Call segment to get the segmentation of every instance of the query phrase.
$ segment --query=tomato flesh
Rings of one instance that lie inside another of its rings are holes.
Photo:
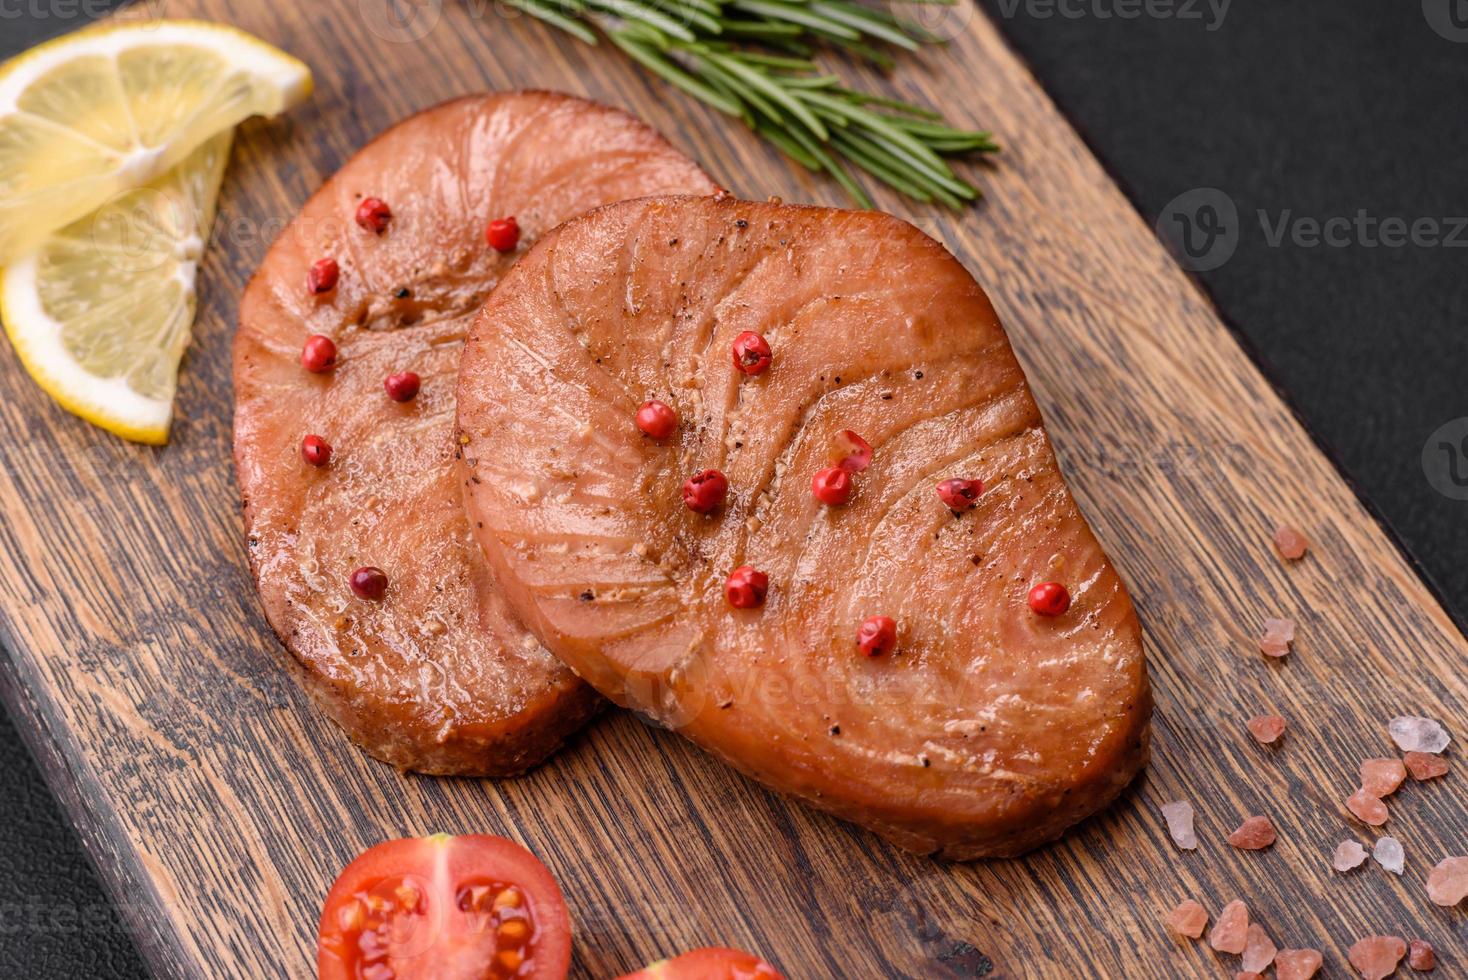
[[[670,960],[660,960],[635,973],[626,975],[618,980],[785,980],[773,966],[753,954],[722,947],[708,947],[689,952]]]
[[[321,980],[564,980],[570,965],[570,923],[564,900],[553,878],[534,856],[516,843],[494,836],[435,837],[390,841],[365,851],[342,872],[325,900],[318,932],[318,975]]]

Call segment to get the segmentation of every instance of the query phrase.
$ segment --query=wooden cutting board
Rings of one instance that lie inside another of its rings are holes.
[[[623,106],[652,122],[742,196],[844,204],[839,191],[629,64],[607,45],[594,50],[481,0],[420,7],[422,39],[394,42],[384,0],[295,3],[171,0],[166,13],[232,22],[308,60],[317,74],[315,99],[285,119],[242,128],[201,279],[202,305],[171,446],[158,451],[125,445],[60,412],[27,380],[9,351],[0,356],[0,622],[7,701],[162,977],[308,977],[319,904],[335,874],[357,851],[386,838],[442,831],[504,833],[535,850],[562,883],[576,918],[575,976],[606,978],[678,949],[720,942],[759,950],[794,978],[1231,976],[1239,961],[1169,940],[1159,917],[1181,898],[1196,897],[1212,911],[1243,896],[1280,946],[1320,946],[1336,976],[1354,939],[1375,932],[1428,936],[1457,969],[1468,959],[1465,913],[1428,904],[1423,878],[1440,857],[1468,850],[1463,770],[1399,793],[1387,827],[1407,848],[1407,873],[1399,879],[1372,865],[1347,877],[1331,874],[1328,856],[1340,839],[1375,840],[1341,816],[1360,759],[1391,753],[1385,723],[1399,712],[1434,714],[1468,738],[1468,646],[1419,579],[996,32],[966,0],[946,20],[955,42],[867,83],[943,107],[955,120],[996,130],[1006,153],[975,175],[989,199],[961,216],[883,196],[880,203],[946,242],[989,290],[1025,363],[1080,503],[1131,586],[1145,624],[1158,704],[1153,765],[1121,802],[1056,844],[1022,859],[954,866],[908,855],[857,829],[766,792],[681,741],[623,714],[607,717],[528,777],[502,782],[407,777],[362,755],[308,704],[257,607],[246,565],[230,453],[230,343],[239,292],[275,233],[322,180],[371,135],[413,111],[466,91],[523,86],[558,88]],[[1184,854],[1171,846],[1157,807],[1180,797],[1198,806],[1201,848]],[[1301,636],[1286,662],[1265,662],[1255,650],[1262,618],[1294,616]],[[1281,840],[1267,853],[1238,853],[1222,837],[1254,812],[1273,817]],[[1285,568],[1268,546],[1279,520],[1299,524],[1316,543],[1309,559]],[[1274,708],[1292,723],[1280,749],[1253,745],[1243,720]]]

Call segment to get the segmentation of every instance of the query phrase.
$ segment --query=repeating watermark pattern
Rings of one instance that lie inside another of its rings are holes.
[[[1239,243],[1240,224],[1237,206],[1231,197],[1220,189],[1206,187],[1192,189],[1177,196],[1164,207],[1158,218],[1156,227],[1159,236],[1170,248],[1181,265],[1191,271],[1208,271],[1223,266],[1233,255]]]
[[[152,906],[103,903],[72,903],[48,901],[43,903],[33,902],[0,903],[0,936],[61,937],[107,933],[134,935],[146,934],[150,923],[158,917],[160,910]]]
[[[1424,473],[1430,486],[1444,497],[1455,500],[1468,500],[1468,417],[1460,417],[1447,422],[1432,433],[1424,444],[1421,459]]]
[[[1257,224],[1257,240],[1267,248],[1334,249],[1468,248],[1468,216],[1419,216],[1377,215],[1362,207],[1350,214],[1324,215],[1297,214],[1292,208],[1255,210],[1253,223],[1242,218],[1234,198],[1216,187],[1190,189],[1169,202],[1160,212],[1155,228],[1183,268],[1201,272],[1219,268],[1232,258],[1245,235]]]
[[[1425,19],[1432,29],[1443,38],[1458,43],[1468,42],[1468,0],[1422,0],[1422,8]]]
[[[949,42],[955,40],[966,32],[973,19],[975,9],[973,0],[958,0],[952,3],[913,3],[902,0],[888,0],[888,12],[900,21],[917,26],[935,41]]]
[[[1208,32],[1218,31],[1225,22],[1232,0],[997,0],[995,5],[1002,19],[1012,19],[1019,15],[1036,20],[1062,19],[1067,20],[1174,20],[1179,22],[1199,24]]]
[[[358,0],[358,12],[365,25],[375,36],[394,43],[410,43],[422,40],[437,26],[443,14],[444,0]]]
[[[0,0],[0,21],[20,20],[37,21],[57,20],[61,21],[82,20],[97,20],[112,14],[117,5],[116,0]],[[114,14],[130,22],[156,22],[164,17],[167,0],[138,0]]]
[[[1268,247],[1277,248],[1286,243],[1299,248],[1401,248],[1468,247],[1468,216],[1450,217],[1421,217],[1410,219],[1398,216],[1379,217],[1361,208],[1352,216],[1340,215],[1324,217],[1295,215],[1291,208],[1272,213],[1260,209],[1257,216]]]

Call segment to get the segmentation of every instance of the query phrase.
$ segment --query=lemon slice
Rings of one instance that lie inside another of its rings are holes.
[[[210,138],[252,115],[280,113],[305,97],[311,90],[311,74],[304,64],[256,38],[228,26],[188,21],[118,24],[73,34],[40,46],[0,67],[0,266],[35,246],[49,233],[87,215],[118,195],[162,176]]]
[[[199,148],[162,178],[118,197],[93,214],[48,236],[36,249],[8,267],[0,278],[0,318],[28,374],[65,409],[115,434],[134,441],[160,445],[167,441],[179,364],[188,343],[196,309],[195,275],[212,222],[233,133],[228,129]]]

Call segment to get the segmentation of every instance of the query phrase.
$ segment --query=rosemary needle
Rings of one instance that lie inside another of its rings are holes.
[[[936,40],[923,28],[903,22],[887,10],[852,0],[504,0],[508,4],[589,44],[598,43],[595,28],[628,56],[676,88],[723,113],[736,118],[802,166],[829,174],[859,206],[872,207],[872,200],[847,167],[854,167],[905,195],[958,209],[980,197],[978,190],[953,172],[945,158],[974,153],[998,152],[991,134],[948,126],[939,112],[902,101],[845,87],[836,76],[822,72],[810,57],[820,46],[844,50],[883,69],[892,65],[891,49],[913,52]],[[955,0],[906,0],[915,3],[951,4]]]

